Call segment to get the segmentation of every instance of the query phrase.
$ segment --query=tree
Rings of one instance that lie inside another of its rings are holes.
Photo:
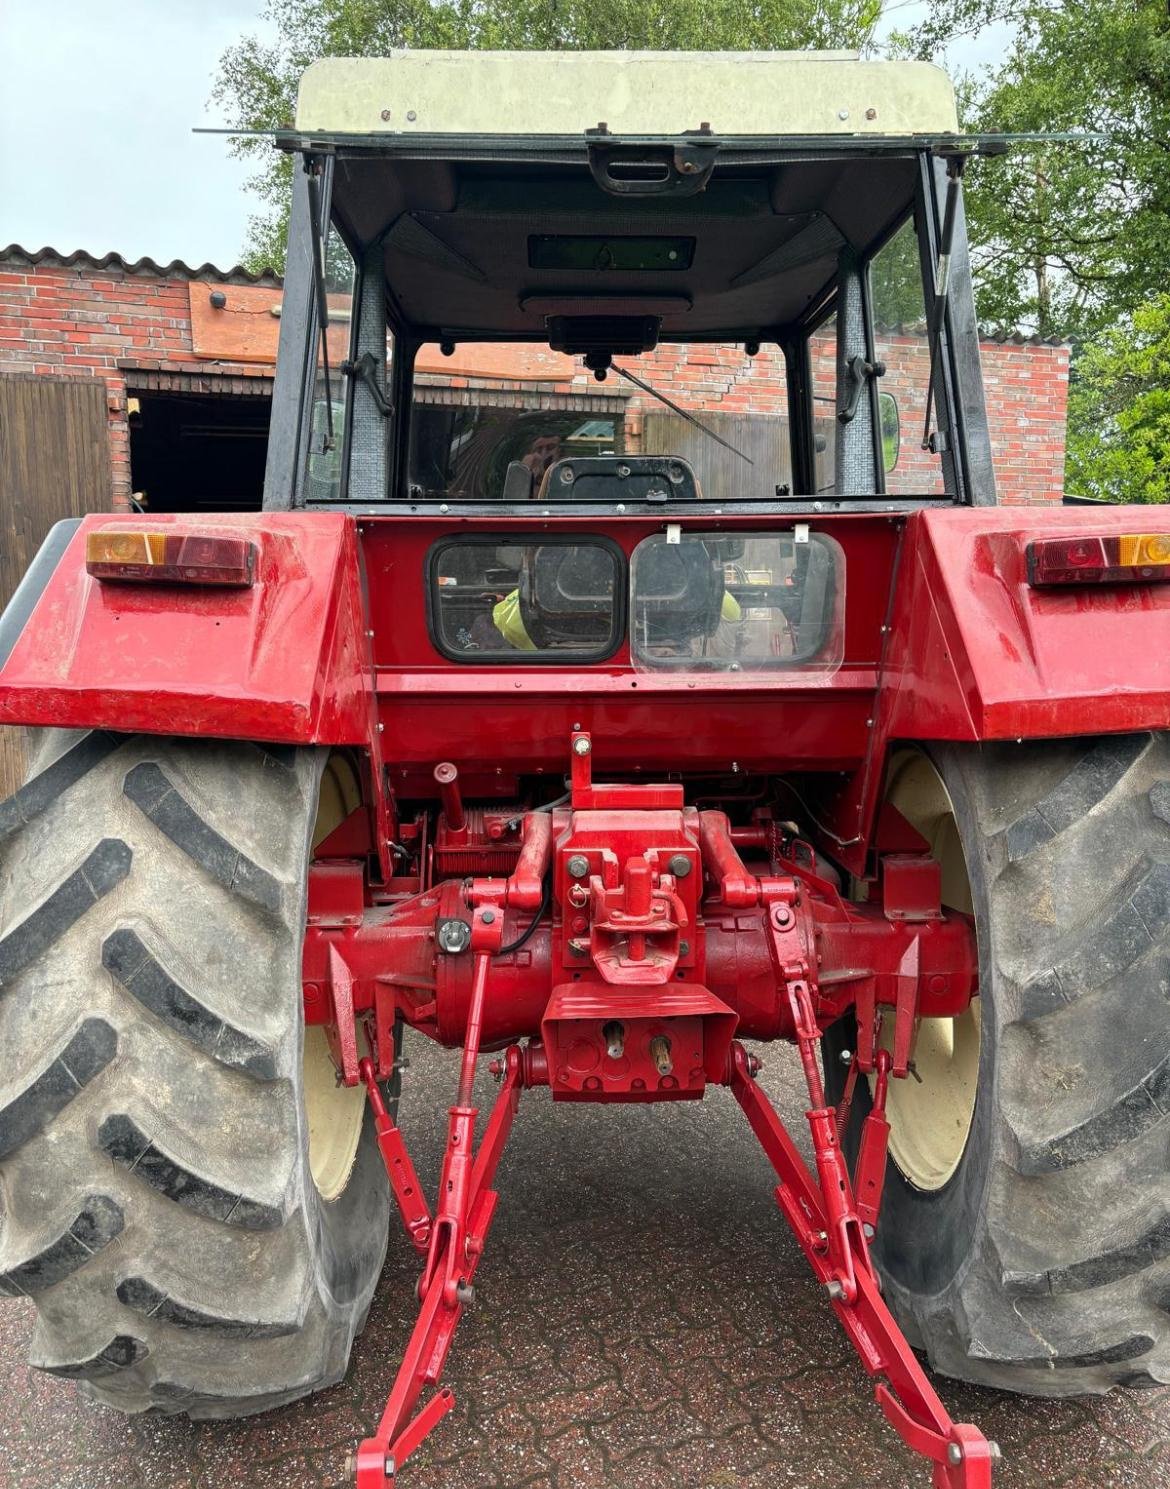
[[[938,56],[996,20],[1012,22],[1016,36],[1006,61],[985,79],[967,80],[961,90],[964,126],[974,131],[1085,132],[1103,136],[1091,142],[1023,148],[998,161],[981,163],[968,172],[967,202],[980,319],[997,328],[1031,327],[1044,336],[1089,337],[1157,292],[1170,280],[1170,12],[1164,0],[934,0],[925,22],[895,44],[920,56]]]
[[[1170,294],[1162,294],[1140,307],[1119,324],[1101,333],[1076,359],[1070,390],[1070,426],[1067,463],[1067,486],[1072,493],[1117,502],[1170,502]]]
[[[399,47],[474,49],[646,49],[715,50],[868,47],[881,11],[881,0],[409,0],[266,0],[264,16],[275,26],[279,38],[271,46],[250,35],[225,52],[213,93],[233,128],[266,131],[287,123],[293,118],[297,80],[310,61],[323,56],[380,55]],[[250,267],[283,266],[291,167],[288,157],[274,153],[268,138],[243,136],[233,142],[232,151],[259,164],[252,182],[266,210],[252,219],[245,261]]]

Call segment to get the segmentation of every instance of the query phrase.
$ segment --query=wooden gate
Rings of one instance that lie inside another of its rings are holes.
[[[5,606],[51,526],[60,519],[111,508],[111,473],[107,426],[107,393],[105,381],[24,375],[0,375],[0,607]],[[21,730],[0,728],[0,798],[13,792],[23,778],[24,744]]]
[[[689,461],[695,470],[704,497],[717,500],[774,497],[778,485],[791,484],[791,466],[788,418],[776,415],[730,414],[705,411],[696,414],[703,424],[750,458],[751,463],[726,449],[679,416],[665,411],[647,409],[644,418],[642,450],[645,454],[674,454]]]

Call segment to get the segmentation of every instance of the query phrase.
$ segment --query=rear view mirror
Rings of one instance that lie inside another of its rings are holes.
[[[882,390],[879,394],[879,415],[883,468],[887,475],[896,468],[900,449],[900,418],[898,402],[895,396]]]

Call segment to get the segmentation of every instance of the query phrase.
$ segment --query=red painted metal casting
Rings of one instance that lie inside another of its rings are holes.
[[[312,869],[304,957],[306,1019],[326,1025],[342,1081],[365,1084],[380,1146],[407,1234],[423,1254],[419,1315],[380,1423],[351,1462],[359,1489],[383,1489],[455,1402],[440,1378],[459,1318],[475,1297],[474,1281],[497,1204],[494,1177],[523,1089],[547,1085],[559,1100],[654,1101],[700,1098],[709,1084],[728,1085],[777,1173],[777,1202],[867,1371],[876,1378],[875,1399],[904,1442],[931,1461],[935,1489],[988,1489],[995,1450],[974,1427],[953,1424],[882,1300],[868,1245],[879,1223],[889,1130],[884,1108],[890,1079],[907,1076],[914,1023],[920,1015],[961,1012],[978,987],[971,920],[941,907],[938,866],[922,852],[891,852],[882,860],[872,903],[847,902],[814,852],[763,815],[753,827],[733,830],[725,813],[685,805],[681,785],[595,783],[591,734],[577,729],[570,738],[572,797],[567,805],[499,817],[499,832],[464,805],[453,765],[433,773],[442,801],[435,851],[489,855],[506,832],[515,840],[511,873],[449,880],[370,904],[361,859],[320,861]],[[394,1020],[464,1048],[433,1216],[378,1087],[392,1063]],[[757,1067],[736,1035],[794,1039],[807,1084],[815,1178],[754,1078]],[[873,1074],[872,1096],[852,1174],[840,1145],[846,1114],[827,1105],[817,1055],[823,1028],[853,1007],[860,1027],[846,1100],[860,1074]],[[508,1046],[492,1069],[502,1086],[477,1150],[474,1081],[481,1049]],[[918,844],[906,824],[886,823],[887,836],[902,850]],[[739,845],[765,860],[758,872],[744,864]],[[882,1021],[892,1022],[891,1049],[877,1043]]]

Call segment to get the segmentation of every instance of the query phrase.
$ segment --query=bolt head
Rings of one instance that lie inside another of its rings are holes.
[[[573,752],[579,756],[584,756],[589,754],[591,750],[591,743],[588,737],[581,735],[574,739],[573,744]]]
[[[840,1301],[844,1295],[844,1289],[842,1283],[836,1279],[831,1279],[826,1285],[828,1295],[832,1301]]]
[[[582,854],[572,854],[568,859],[566,865],[568,874],[575,879],[583,879],[589,871],[588,859]]]
[[[947,1455],[948,1461],[953,1465],[961,1464],[963,1455],[961,1446],[957,1443],[953,1442],[948,1444]]]
[[[989,1455],[992,1461],[998,1462],[1002,1460],[1003,1455],[999,1443],[993,1440],[989,1440],[988,1445]]]
[[[691,872],[691,862],[687,855],[680,853],[672,854],[668,862],[669,871],[677,878],[684,878]]]
[[[495,913],[492,909],[487,909],[482,912],[481,919],[483,924],[488,925],[493,924],[495,919]]]

